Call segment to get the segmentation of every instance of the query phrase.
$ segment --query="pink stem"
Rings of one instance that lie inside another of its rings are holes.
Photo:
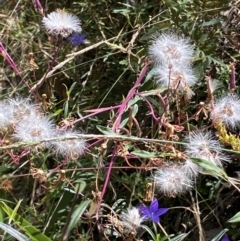
[[[117,118],[114,124],[112,129],[115,131],[118,129],[121,123],[122,116],[125,111],[126,107],[128,103],[135,94],[137,89],[141,84],[141,82],[145,76],[148,70],[149,66],[149,64],[146,64],[143,68],[133,87],[129,92],[125,100],[124,100],[120,106],[117,114],[118,114]],[[115,158],[117,149],[117,143],[115,143],[110,162],[106,176],[101,194],[101,198],[100,198],[96,214],[96,219],[98,219],[98,211],[99,211],[102,200],[106,191],[107,186],[109,182],[111,172]]]
[[[0,44],[0,52],[4,58],[14,70],[21,78],[22,80],[28,88],[29,89],[31,89],[27,82],[25,81],[20,72],[18,68],[10,56],[7,52],[2,43],[1,41]]]
[[[116,105],[118,106],[106,107],[92,110],[88,110],[85,112],[94,112],[90,114],[80,118],[73,122],[75,123],[72,124],[75,124],[81,121],[90,117],[106,111],[115,109],[120,107],[120,105]]]
[[[157,123],[161,123],[161,118],[160,117],[156,117],[156,116],[153,109],[152,104],[146,99],[148,98],[146,98],[140,94],[137,94],[146,101],[151,111],[151,114],[153,118],[154,118]]]
[[[116,131],[119,127],[121,123],[122,116],[125,111],[126,107],[128,103],[134,95],[136,92],[136,90],[141,84],[142,79],[144,78],[148,70],[149,66],[149,64],[146,64],[143,68],[140,74],[133,87],[129,92],[125,100],[121,104],[117,114],[118,115],[115,122],[113,126],[113,130]]]

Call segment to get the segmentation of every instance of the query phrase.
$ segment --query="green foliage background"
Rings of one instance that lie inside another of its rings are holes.
[[[56,61],[56,65],[67,59],[67,55],[91,46],[93,47],[74,58],[48,78],[41,87],[34,92],[36,98],[41,104],[42,94],[46,94],[48,103],[47,114],[58,124],[64,119],[70,118],[78,119],[88,114],[87,110],[118,105],[125,97],[134,84],[145,62],[149,61],[147,56],[148,46],[154,36],[163,33],[176,33],[190,38],[196,50],[196,55],[193,61],[194,69],[199,81],[194,91],[196,95],[189,105],[181,104],[183,111],[193,114],[199,103],[207,98],[205,79],[206,73],[222,82],[224,87],[217,93],[220,95],[226,92],[230,74],[229,62],[238,61],[239,53],[237,26],[232,24],[234,20],[227,11],[231,8],[230,2],[225,0],[219,1],[172,0],[128,1],[87,1],[50,1],[41,1],[46,14],[61,8],[78,16],[82,22],[82,32],[87,35],[87,42],[74,48],[66,39],[63,43]],[[62,172],[55,172],[42,182],[39,181],[39,176],[33,175],[32,170],[48,173],[61,164],[61,159],[54,158],[48,153],[38,153],[20,161],[19,165],[14,164],[5,151],[1,151],[0,182],[0,192],[1,204],[0,222],[6,222],[10,216],[14,227],[27,235],[29,230],[21,229],[11,210],[6,211],[5,204],[13,209],[17,207],[17,213],[46,236],[36,240],[74,240],[124,240],[124,238],[116,235],[114,224],[110,223],[107,216],[113,209],[118,215],[130,205],[139,205],[145,197],[147,183],[151,182],[151,175],[154,169],[148,168],[149,157],[128,159],[129,163],[120,155],[115,161],[106,193],[103,200],[104,208],[99,219],[95,220],[96,205],[106,177],[106,173],[115,140],[103,140],[89,149],[79,160],[74,160],[61,167]],[[200,217],[205,232],[217,230],[217,234],[225,227],[230,229],[230,236],[234,241],[240,238],[237,224],[226,224],[227,220],[240,210],[237,204],[240,195],[224,180],[217,177],[202,176],[198,181],[191,198],[189,193],[178,198],[167,198],[157,195],[162,205],[174,208],[163,218],[162,223],[168,234],[190,233],[185,240],[198,240],[198,230],[196,216]],[[17,0],[0,2],[1,41],[16,64],[24,78],[31,87],[49,72],[49,65],[55,50],[54,43],[42,26],[42,16],[35,11],[33,1]],[[18,96],[34,98],[21,79],[1,56],[0,61],[0,83],[1,99]],[[140,130],[134,126],[130,131],[133,136],[155,139],[161,138],[159,127],[152,121],[147,104],[140,100],[137,104],[136,117],[140,125]],[[111,127],[110,119],[115,114],[111,111],[90,117],[79,123],[74,127],[88,134],[101,134],[98,127]],[[128,141],[122,141],[120,150],[129,152],[143,150],[156,153],[159,146]],[[149,73],[140,91],[149,91],[157,87]],[[226,171],[231,177],[239,167],[238,163],[232,163]],[[190,123],[194,130],[210,123],[204,120]],[[157,98],[152,96],[147,99],[152,103],[157,113],[160,109]],[[200,211],[195,215],[186,209],[195,207],[193,200],[199,204]],[[144,231],[141,240],[152,240],[150,233]],[[30,63],[32,52],[38,69],[33,69]],[[2,240],[12,240],[11,235],[2,233]],[[160,238],[156,235],[155,240],[163,240],[163,233]],[[172,114],[174,123],[175,111],[173,107]],[[91,139],[89,145],[97,140]],[[106,41],[95,47],[100,41]],[[123,117],[128,118],[129,111]],[[155,230],[150,223],[150,229]],[[91,214],[86,214],[85,209]]]

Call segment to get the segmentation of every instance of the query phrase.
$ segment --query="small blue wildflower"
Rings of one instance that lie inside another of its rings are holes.
[[[222,239],[221,241],[230,241],[227,235],[225,234]]]
[[[73,45],[75,47],[80,44],[85,42],[86,38],[86,34],[80,34],[76,32],[77,33],[75,33],[71,36],[70,36],[66,39],[71,42]]]
[[[166,213],[169,209],[167,208],[158,208],[158,200],[154,198],[149,207],[144,206],[142,205],[138,207],[138,208],[143,215],[143,217],[151,220],[156,223],[160,222],[160,216],[161,216]]]

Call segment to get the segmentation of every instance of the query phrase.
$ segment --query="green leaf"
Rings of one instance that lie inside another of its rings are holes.
[[[140,226],[147,231],[153,240],[157,239],[156,238],[154,234],[151,229],[147,226],[145,225]]]
[[[239,212],[236,214],[230,219],[227,221],[231,223],[240,222],[240,212]]]
[[[227,229],[225,229],[223,230],[212,239],[211,241],[217,241],[221,240],[221,239],[226,232],[229,230]]]
[[[28,237],[24,235],[17,230],[12,227],[11,226],[4,223],[0,222],[0,228],[2,229],[13,237],[20,241],[31,241]]]
[[[106,135],[113,135],[117,137],[118,136],[120,135],[116,133],[111,129],[103,126],[96,126],[97,129],[102,133]]]
[[[128,102],[127,106],[126,110],[127,109],[131,106],[138,102],[138,101],[142,99],[138,96],[135,97]]]
[[[82,202],[81,203],[74,211],[71,217],[71,220],[67,228],[66,233],[67,236],[76,225],[79,220],[84,212],[88,206],[90,204],[91,200],[86,200]]]
[[[77,83],[78,82],[74,82],[71,86],[68,92],[68,97],[70,95]]]
[[[184,238],[188,236],[188,233],[183,233],[175,237],[170,239],[170,241],[180,241],[184,239]]]
[[[119,127],[120,128],[122,128],[128,123],[129,117],[128,117],[124,119],[121,123]]]
[[[142,158],[154,158],[159,157],[161,156],[157,153],[144,151],[145,150],[138,150],[136,151],[132,151],[131,154],[138,156]]]
[[[24,231],[27,236],[30,237],[31,241],[51,241],[51,239],[50,239],[46,236],[39,230],[32,225],[26,220],[21,216],[17,214],[8,206],[4,203],[5,202],[0,201],[0,207],[5,211],[8,216],[12,218],[12,219],[19,228]]]
[[[145,83],[150,80],[154,78],[154,77],[158,72],[159,66],[155,67],[153,67],[148,73],[145,78],[144,83]]]
[[[19,207],[22,201],[23,200],[19,200],[12,213],[9,218],[9,224],[10,224],[17,213]]]
[[[220,19],[213,19],[207,22],[205,22],[201,25],[202,27],[215,25],[220,23]]]
[[[191,158],[191,160],[192,160],[196,163],[201,167],[202,167],[205,173],[210,175],[213,176],[217,176],[225,178],[229,178],[228,177],[225,171],[219,167],[208,161],[203,159],[195,158]]]

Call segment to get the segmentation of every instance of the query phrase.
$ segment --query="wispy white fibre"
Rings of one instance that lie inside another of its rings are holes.
[[[127,212],[124,212],[120,215],[120,219],[123,221],[121,223],[125,229],[126,228],[129,231],[133,231],[140,227],[142,222],[144,221],[144,218],[141,216],[139,211],[138,208],[134,207],[132,208],[127,209]]]
[[[214,80],[210,79],[209,82],[209,87],[212,94],[215,90],[216,90],[222,87],[224,85],[222,83],[215,79]]]
[[[171,196],[174,197],[182,194],[189,190],[193,187],[193,181],[190,177],[190,176],[185,174],[179,167],[173,167],[171,168],[167,168],[161,169],[155,172],[154,177],[155,184],[157,189],[162,193],[167,196]]]
[[[185,65],[185,66],[190,64],[190,60],[193,56],[194,53],[193,48],[188,38],[183,38],[175,34],[162,34],[156,37],[155,37],[152,43],[149,48],[149,55],[151,60],[156,64],[176,65]]]
[[[38,112],[38,108],[36,105],[32,104],[30,100],[28,99],[18,98],[14,98],[16,99],[9,99],[6,104],[7,104],[9,120],[10,121],[12,125],[14,125],[25,119],[27,119],[30,117],[28,116],[33,116],[38,115],[37,112]]]
[[[187,159],[183,164],[180,169],[182,171],[187,175],[192,178],[193,178],[197,177],[200,171],[201,171],[201,167],[192,161],[193,160]]]
[[[238,97],[234,95],[227,95],[217,100],[211,113],[211,117],[213,121],[213,123],[217,124],[219,123],[223,123],[228,127],[232,128],[236,128],[240,123],[240,101]]]
[[[68,13],[62,10],[58,10],[56,11],[51,13],[44,17],[42,21],[45,28],[50,34],[59,35],[60,35],[65,38],[69,36],[71,33],[76,32],[80,32],[81,30],[81,25],[80,27],[81,22],[78,17],[70,13]]]
[[[165,66],[160,66],[157,72],[156,73],[156,78],[157,82],[161,84],[163,87],[167,87],[171,89],[178,89],[184,91],[185,91],[187,87],[190,87],[196,84],[197,80],[196,76],[193,73],[192,69],[188,67],[182,68],[184,67],[174,66],[172,68],[168,68],[168,67],[164,65]]]
[[[52,142],[51,145],[53,150],[56,154],[60,154],[62,156],[73,159],[77,159],[79,156],[83,154],[86,147],[86,141],[77,137],[76,135],[81,133],[80,132],[71,130],[69,130],[62,133],[61,133],[54,137],[60,137],[61,139],[62,140]]]
[[[10,124],[11,122],[11,111],[9,109],[6,101],[2,101],[1,103],[0,101],[0,129],[2,130],[6,130]]]
[[[55,132],[55,128],[53,123],[45,117],[37,115],[29,115],[28,118],[21,121],[15,125],[15,130],[13,136],[14,139],[25,142],[35,142],[45,140],[54,137]]]
[[[190,158],[197,158],[206,160],[218,166],[222,167],[222,162],[230,162],[229,158],[221,151],[221,145],[219,141],[220,140],[215,139],[211,132],[192,132],[186,139],[187,144],[186,145],[186,152],[185,150],[186,155]]]

